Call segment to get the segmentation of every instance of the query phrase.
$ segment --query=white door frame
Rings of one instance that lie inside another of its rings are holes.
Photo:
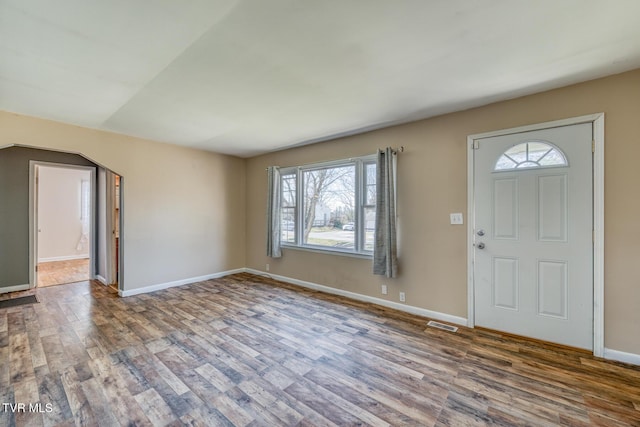
[[[120,231],[121,212],[120,205],[120,198],[116,196],[116,182],[115,178],[117,174],[106,168],[106,201],[105,208],[107,232],[106,235],[106,276],[107,286],[117,282],[120,288],[119,269],[116,269],[116,265],[121,266],[120,259],[116,261],[115,252],[116,245],[115,241],[116,237],[116,222],[118,225],[118,230]],[[116,215],[116,207],[118,210],[118,215]]]
[[[36,198],[36,166],[44,166],[71,169],[86,170],[90,172],[90,188],[91,192],[90,203],[90,249],[89,253],[90,265],[90,280],[95,278],[96,240],[96,222],[95,224],[96,205],[95,201],[96,195],[96,168],[92,166],[85,166],[33,160],[29,160],[29,167],[30,168],[29,177],[29,277],[30,288],[37,287],[37,273],[36,269],[38,257],[37,249],[38,233],[38,213],[36,210],[37,203]]]
[[[598,357],[604,357],[604,141],[604,112],[583,116],[531,125],[471,135],[467,137],[468,154],[467,159],[467,208],[468,250],[467,254],[468,264],[467,268],[468,274],[468,307],[467,326],[475,327],[475,285],[474,270],[475,216],[474,153],[475,141],[479,139],[585,123],[591,123],[593,127],[594,152],[593,163],[593,285],[593,354]]]
[[[104,279],[103,284],[110,285],[115,282],[114,277],[115,263],[112,255],[114,251],[115,242],[113,238],[114,222],[114,217],[113,213],[114,209],[114,176],[113,172],[105,168],[105,181],[103,184],[105,187],[105,202],[101,209],[102,212],[105,216],[105,253],[103,254],[105,258],[105,270],[102,274]]]

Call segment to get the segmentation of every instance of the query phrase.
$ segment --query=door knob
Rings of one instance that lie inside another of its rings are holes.
[[[478,249],[482,250],[483,249],[485,248],[485,244],[482,242],[481,242],[476,245]]]
[[[477,235],[480,236],[484,236],[485,234],[484,230],[482,229],[481,229],[477,231]]]

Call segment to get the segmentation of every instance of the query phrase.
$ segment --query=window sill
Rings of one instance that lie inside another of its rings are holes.
[[[321,254],[343,256],[362,259],[373,259],[373,253],[360,253],[344,251],[333,249],[327,249],[315,247],[303,246],[298,246],[282,244],[281,248],[287,250],[296,250],[300,251],[317,253]]]

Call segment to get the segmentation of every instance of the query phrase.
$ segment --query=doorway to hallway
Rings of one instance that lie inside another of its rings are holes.
[[[92,276],[91,261],[94,253],[93,248],[94,237],[93,228],[94,197],[93,192],[95,177],[95,168],[42,162],[34,162],[33,166],[35,186],[34,220],[36,227],[33,244],[36,249],[37,262],[35,269],[37,287],[43,287],[89,280]]]

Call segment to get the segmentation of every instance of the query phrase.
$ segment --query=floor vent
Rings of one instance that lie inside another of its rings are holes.
[[[426,326],[429,326],[451,332],[457,332],[458,328],[454,326],[434,321],[429,321]]]
[[[28,304],[39,303],[35,295],[29,295],[27,296],[19,297],[0,301],[0,309],[8,308]]]

